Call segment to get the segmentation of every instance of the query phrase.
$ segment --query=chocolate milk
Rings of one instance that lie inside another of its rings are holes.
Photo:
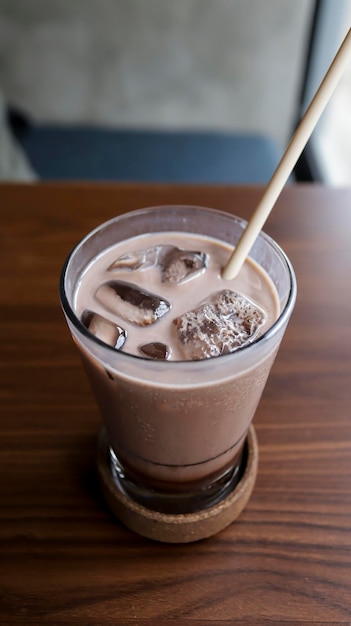
[[[100,339],[99,358],[81,340],[77,342],[106,426],[113,457],[130,479],[148,488],[169,493],[205,489],[239,463],[246,435],[279,345],[280,336],[269,345],[263,338],[281,313],[277,291],[267,273],[255,261],[247,261],[235,281],[223,281],[221,271],[229,257],[232,247],[216,239],[182,232],[162,232],[135,237],[117,244],[93,258],[81,274],[74,296],[74,310],[92,335]],[[202,358],[197,346],[195,352],[189,354],[189,343],[179,330],[183,314],[195,309],[214,294],[229,292],[246,297],[259,322],[246,340],[245,346],[251,344],[251,353],[244,357],[245,347],[234,347],[228,354],[228,345],[215,346],[222,356],[211,358]],[[178,283],[173,281],[173,265],[170,280],[165,280],[166,271],[157,257],[165,258],[172,247],[196,253],[193,259],[184,264],[193,271]],[[153,312],[140,322],[137,311],[117,295],[116,291],[123,295],[126,286],[134,285],[149,296],[158,296],[154,310],[160,312],[160,317],[152,318]],[[164,346],[168,349],[147,353],[139,349],[145,346]],[[141,251],[155,251],[142,255],[145,267],[137,268]],[[128,320],[128,311],[134,321]]]

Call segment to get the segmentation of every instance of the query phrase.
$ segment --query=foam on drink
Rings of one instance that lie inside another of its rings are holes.
[[[274,322],[279,314],[279,303],[275,288],[263,269],[248,258],[238,277],[232,281],[226,281],[221,276],[221,272],[232,250],[230,246],[218,240],[194,234],[172,232],[143,235],[121,242],[98,255],[86,269],[79,282],[75,297],[77,315],[85,322],[88,311],[106,320],[106,325],[110,330],[99,335],[99,326],[86,324],[91,332],[114,347],[130,354],[150,358],[170,360],[190,360],[208,358],[236,350],[265,332]],[[123,330],[123,340],[116,344],[113,328],[118,328],[119,335]],[[110,332],[112,342],[107,341]]]

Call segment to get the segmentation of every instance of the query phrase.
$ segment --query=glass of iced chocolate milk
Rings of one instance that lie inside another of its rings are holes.
[[[293,269],[285,254],[271,238],[261,232],[237,278],[225,281],[220,274],[247,223],[227,213],[193,206],[166,206],[148,208],[122,215],[98,227],[78,244],[67,259],[61,275],[61,301],[70,331],[79,351],[102,416],[103,427],[100,439],[109,485],[109,500],[118,499],[117,512],[126,524],[149,537],[160,538],[151,531],[143,531],[143,516],[151,524],[165,524],[165,541],[173,523],[179,528],[180,520],[209,520],[212,511],[222,511],[243,480],[248,457],[248,435],[253,417],[293,308],[296,295],[296,284]],[[213,526],[211,531],[202,531],[195,539],[217,532],[219,526]],[[128,524],[129,516],[122,516],[125,508],[138,522]]]

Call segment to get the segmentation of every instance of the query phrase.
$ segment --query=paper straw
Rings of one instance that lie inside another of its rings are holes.
[[[351,48],[351,28],[347,34],[310,104],[304,115],[270,181],[267,186],[261,199],[247,226],[243,232],[229,260],[222,273],[224,279],[231,280],[237,276],[249,252],[271,211],[276,201],[291,173],[311,134],[330,98],[345,68]]]

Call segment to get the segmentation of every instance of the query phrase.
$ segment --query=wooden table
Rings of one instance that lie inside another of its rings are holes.
[[[186,203],[217,207],[249,218],[263,190],[259,188],[117,185],[47,185],[0,185],[1,239],[0,289],[1,375],[0,465],[0,624],[114,624],[162,625],[173,619],[178,626],[219,624],[350,625],[351,615],[351,191],[309,186],[291,186],[285,189],[265,228],[284,248],[295,266],[299,288],[297,306],[255,418],[260,454],[258,478],[249,504],[236,523],[209,540],[187,545],[168,545],[145,540],[125,528],[110,514],[97,486],[95,459],[100,418],[60,309],[58,294],[58,277],[64,258],[79,238],[101,222],[122,211],[162,203]]]

